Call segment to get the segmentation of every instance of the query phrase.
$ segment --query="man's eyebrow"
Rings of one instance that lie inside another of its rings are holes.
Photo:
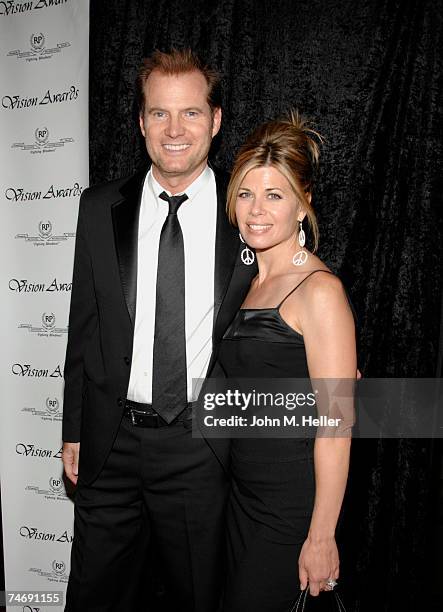
[[[203,113],[204,112],[202,108],[195,106],[191,107],[189,107],[181,110],[181,112],[197,111],[201,113]],[[148,112],[153,112],[157,111],[164,112],[170,112],[160,107],[147,107]]]
[[[184,109],[184,112],[195,111],[201,112],[202,113],[204,112],[202,108],[195,106],[191,107],[189,107]]]

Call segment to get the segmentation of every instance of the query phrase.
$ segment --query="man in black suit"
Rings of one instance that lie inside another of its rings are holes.
[[[227,472],[229,448],[225,441],[192,437],[190,421],[193,399],[192,379],[216,375],[214,368],[219,341],[247,291],[255,267],[241,263],[239,233],[229,224],[225,212],[227,177],[207,165],[210,142],[220,129],[221,117],[217,77],[191,51],[156,52],[143,63],[139,76],[140,126],[152,164],[148,171],[85,190],[80,201],[66,360],[63,424],[63,461],[66,474],[76,484],[74,536],[66,611],[132,611],[140,544],[156,542],[149,571],[159,574],[180,611],[209,612],[217,609],[223,577],[223,515],[229,482]]]

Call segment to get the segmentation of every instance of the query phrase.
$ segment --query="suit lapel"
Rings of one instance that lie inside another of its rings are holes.
[[[238,229],[230,224],[226,212],[226,193],[229,177],[214,170],[216,179],[217,193],[217,221],[215,255],[214,290],[213,350],[207,372],[207,376],[211,373],[216,357],[220,339],[231,320],[241,305],[250,285],[251,279],[257,274],[257,266],[256,262],[251,266],[246,266],[241,263],[240,254],[242,245],[238,235]]]
[[[217,173],[216,176],[217,198],[217,220],[216,233],[215,256],[214,291],[214,325],[213,330],[215,330],[217,320],[222,302],[227,290],[233,271],[239,246],[238,233],[234,227],[229,222],[226,212],[226,193],[228,177]]]
[[[215,170],[217,197],[217,221],[215,251],[213,336],[214,345],[218,343],[220,334],[240,306],[252,278],[257,272],[256,264],[250,267],[241,265],[235,276],[236,280],[233,294],[227,301],[225,299],[239,256],[241,244],[238,237],[238,230],[230,224],[226,212],[226,191],[229,178],[227,174]],[[111,209],[115,244],[122,288],[130,320],[134,326],[135,321],[137,285],[138,224],[143,185],[148,170],[143,170],[132,177],[120,188],[121,198],[114,203]]]
[[[147,171],[143,170],[132,177],[120,188],[122,198],[113,204],[111,209],[116,250],[122,287],[129,315],[133,326],[135,321],[136,300],[137,288],[137,262],[138,240],[138,224],[143,185]]]

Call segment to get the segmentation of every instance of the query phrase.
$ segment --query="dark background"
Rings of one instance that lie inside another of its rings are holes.
[[[439,0],[191,0],[91,0],[90,75],[90,184],[130,174],[146,161],[145,145],[139,135],[134,97],[134,81],[141,58],[155,49],[190,46],[223,73],[223,129],[214,154],[217,164],[229,170],[239,145],[254,126],[293,107],[299,108],[325,137],[320,176],[313,200],[321,227],[319,256],[341,277],[350,292],[359,316],[359,367],[365,377],[441,377],[439,345],[442,304],[442,195],[443,6]],[[354,440],[350,475],[340,536],[342,591],[349,610],[356,611],[426,610],[441,610],[437,591],[441,586],[443,546],[441,506],[441,441],[405,440]]]

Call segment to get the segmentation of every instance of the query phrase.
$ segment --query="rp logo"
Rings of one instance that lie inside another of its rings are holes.
[[[44,47],[45,43],[45,37],[43,33],[33,33],[30,38],[30,42],[31,46],[36,52],[40,52]]]
[[[62,479],[60,478],[51,477],[49,481],[50,488],[55,492],[59,492],[63,491],[64,487],[64,485]]]
[[[51,221],[47,220],[45,221],[41,221],[39,224],[39,233],[42,238],[48,238],[51,236],[52,230],[52,226]]]
[[[35,137],[38,145],[43,145],[47,142],[49,135],[49,131],[47,127],[43,127],[41,128],[37,128],[35,131]]]
[[[46,405],[47,409],[49,412],[54,413],[58,411],[59,406],[59,402],[57,398],[52,398],[48,397],[47,399],[46,397]]]
[[[58,574],[63,574],[66,568],[66,566],[64,562],[62,561],[58,561],[54,560],[52,563],[52,567],[54,571]]]
[[[42,318],[42,322],[44,327],[48,329],[53,328],[55,324],[55,317],[54,313],[43,313]]]

